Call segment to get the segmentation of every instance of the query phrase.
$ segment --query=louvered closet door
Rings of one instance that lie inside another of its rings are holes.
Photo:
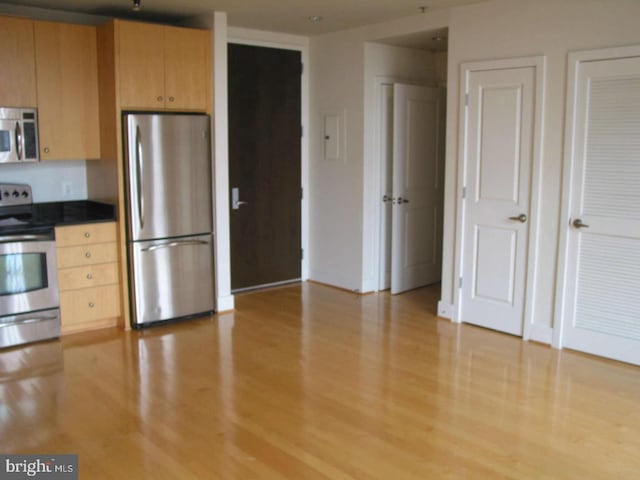
[[[564,316],[565,322],[563,344],[568,347],[640,365],[640,57],[583,62],[577,64],[572,154],[573,166],[568,245],[567,293]]]

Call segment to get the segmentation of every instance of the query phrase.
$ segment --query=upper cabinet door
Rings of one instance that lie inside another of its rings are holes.
[[[210,46],[210,31],[171,27],[165,27],[165,90],[166,94],[165,105],[167,109],[192,110],[208,110],[210,106],[210,63],[211,59]]]
[[[95,159],[100,157],[99,117],[97,68],[96,31],[94,26],[88,26],[36,21],[35,26],[35,39],[38,111],[39,115],[40,155],[42,160],[53,159]]]
[[[34,44],[33,21],[29,19],[6,17],[0,17],[0,105],[12,107],[36,107],[36,86],[34,52]]]
[[[131,107],[147,109],[163,109],[165,105],[165,95],[164,38],[164,28],[158,25],[121,21],[117,21],[117,30],[119,38],[118,58],[120,94],[120,106],[125,107]]]

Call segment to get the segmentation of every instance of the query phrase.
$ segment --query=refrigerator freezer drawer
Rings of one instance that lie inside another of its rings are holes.
[[[190,316],[201,313],[214,311],[213,251],[212,234],[130,243],[132,261],[134,313],[132,320],[133,326]]]

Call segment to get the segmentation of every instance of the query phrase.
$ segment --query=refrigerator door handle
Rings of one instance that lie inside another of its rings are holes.
[[[185,240],[181,241],[177,241],[160,244],[155,245],[143,248],[141,251],[146,252],[152,252],[161,249],[178,247],[183,246],[208,245],[209,242],[198,240]]]
[[[142,150],[141,133],[139,125],[136,128],[136,185],[138,192],[137,196],[138,198],[138,213],[141,231],[144,227],[144,201],[143,190],[144,188],[142,170],[143,172],[143,159]]]

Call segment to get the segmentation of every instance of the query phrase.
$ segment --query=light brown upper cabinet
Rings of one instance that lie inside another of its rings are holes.
[[[29,19],[9,17],[2,16],[0,20],[0,107],[36,107],[36,85],[34,51],[34,38],[33,21]]]
[[[35,21],[35,39],[40,156],[41,160],[58,159],[96,159],[100,156],[97,49],[95,27],[89,26]]]
[[[206,111],[210,109],[210,73],[211,57],[210,31],[124,21],[116,21],[116,30],[118,38],[118,70],[120,106],[124,108],[187,110]]]

